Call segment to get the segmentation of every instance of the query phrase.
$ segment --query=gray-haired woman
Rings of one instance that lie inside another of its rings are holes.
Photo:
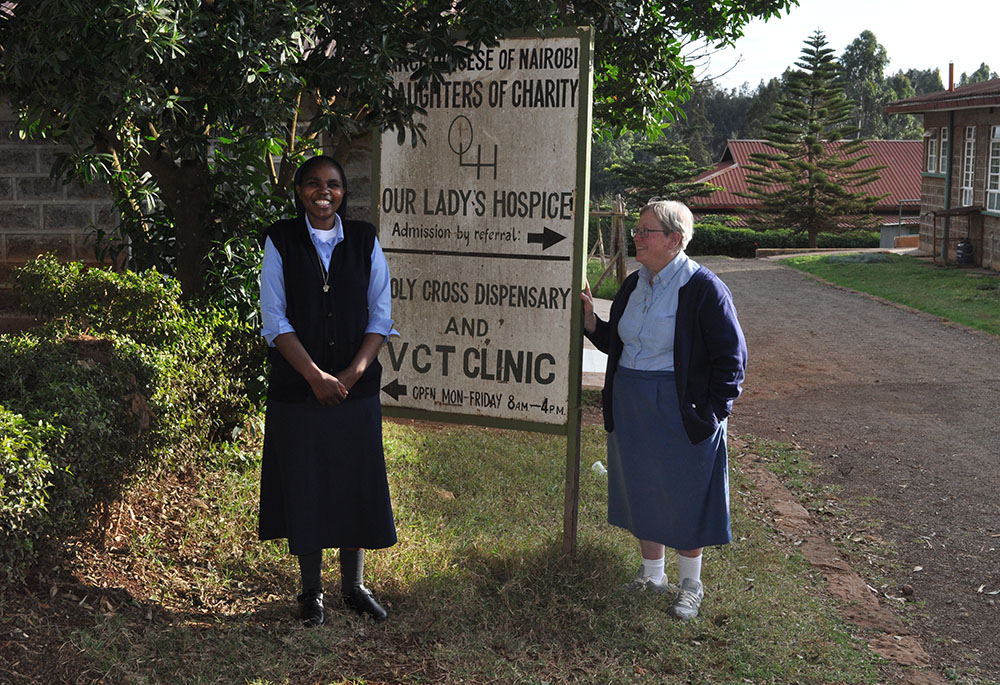
[[[615,296],[607,323],[595,315],[589,283],[581,296],[584,304],[584,333],[608,358],[602,401],[607,440],[609,480],[608,521],[631,532],[639,541],[643,564],[631,587],[676,595],[670,613],[686,621],[698,615],[704,593],[701,581],[702,550],[706,546],[726,544],[731,541],[726,440],[727,420],[734,400],[740,395],[747,359],[746,345],[729,290],[712,272],[688,258],[684,251],[693,234],[693,217],[685,204],[658,200],[643,207],[633,235],[640,269],[628,276]],[[666,546],[678,551],[679,589],[668,582],[664,571]]]

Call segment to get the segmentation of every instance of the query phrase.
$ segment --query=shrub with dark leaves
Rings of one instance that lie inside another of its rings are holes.
[[[171,468],[198,458],[212,442],[227,439],[255,407],[263,368],[263,346],[255,332],[232,312],[216,309],[194,309],[181,302],[177,283],[154,272],[122,273],[61,263],[45,255],[16,271],[13,278],[25,310],[48,321],[41,328],[18,335],[0,336],[0,397],[13,417],[0,424],[0,441],[18,453],[18,476],[4,481],[17,483],[19,495],[8,497],[6,484],[0,502],[0,524],[17,519],[20,523],[7,529],[12,549],[29,552],[45,539],[77,532],[108,508],[134,481],[153,468]],[[3,559],[7,572],[20,554]]]

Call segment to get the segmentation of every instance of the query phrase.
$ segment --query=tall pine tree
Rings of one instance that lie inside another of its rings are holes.
[[[857,128],[848,124],[852,114],[852,105],[844,95],[841,71],[823,33],[817,30],[805,43],[797,69],[786,72],[786,90],[775,117],[775,123],[765,127],[764,139],[774,148],[774,152],[753,154],[746,179],[752,188],[744,196],[757,201],[759,208],[752,219],[754,225],[765,228],[791,228],[808,234],[810,247],[815,247],[819,232],[835,232],[848,227],[870,223],[872,210],[880,198],[866,193],[864,187],[878,179],[878,171],[885,167],[864,165],[871,157],[863,141],[856,139]]]

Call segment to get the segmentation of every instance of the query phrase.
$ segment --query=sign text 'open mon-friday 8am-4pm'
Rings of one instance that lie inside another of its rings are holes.
[[[378,198],[379,234],[392,274],[393,315],[402,337],[391,339],[381,357],[385,369],[382,399],[385,406],[562,425],[567,421],[572,310],[578,297],[572,290],[578,204],[578,149],[581,96],[581,40],[577,37],[511,38],[494,47],[480,49],[442,82],[421,87],[409,80],[411,70],[403,67],[395,75],[396,88],[428,112],[417,117],[425,126],[426,145],[397,145],[395,133],[387,132],[381,143]]]

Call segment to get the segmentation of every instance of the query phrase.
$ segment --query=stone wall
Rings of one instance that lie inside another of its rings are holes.
[[[8,280],[12,269],[44,252],[54,252],[62,259],[98,263],[89,238],[95,226],[110,230],[117,221],[107,188],[99,184],[84,187],[76,183],[64,184],[50,180],[50,172],[61,147],[47,142],[24,141],[12,133],[13,115],[7,106],[0,105],[0,308],[8,308],[13,304]]]

